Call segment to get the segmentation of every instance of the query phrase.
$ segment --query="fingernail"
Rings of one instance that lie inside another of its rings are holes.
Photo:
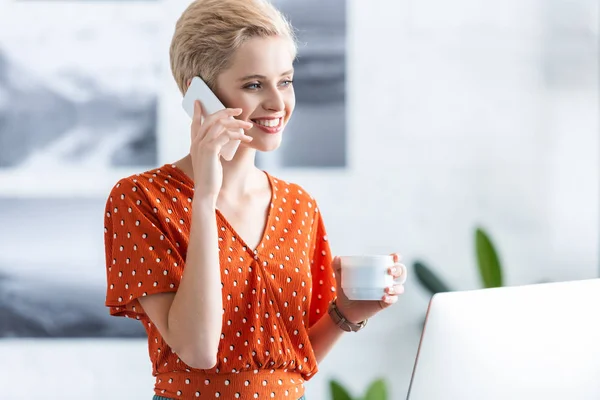
[[[388,289],[388,293],[390,294],[394,294],[395,291],[393,287],[389,287]]]

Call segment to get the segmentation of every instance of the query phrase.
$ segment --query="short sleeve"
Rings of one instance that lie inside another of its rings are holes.
[[[329,304],[336,296],[336,281],[332,263],[332,256],[322,216],[320,210],[316,208],[315,215],[315,219],[313,231],[315,234],[313,240],[311,266],[312,290],[309,318],[309,328],[313,326],[323,315],[326,315]]]
[[[138,185],[127,178],[121,180],[112,190],[106,204],[104,220],[104,236],[107,280],[106,305],[110,310],[111,315],[137,318],[144,312],[136,299],[140,297],[162,292],[175,292],[180,281],[184,262],[175,245],[164,232],[148,199]]]

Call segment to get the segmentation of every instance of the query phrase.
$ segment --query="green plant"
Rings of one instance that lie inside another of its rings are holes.
[[[362,397],[352,397],[347,389],[343,387],[341,383],[335,380],[330,380],[330,389],[331,395],[332,400],[387,400],[388,397],[386,384],[383,379],[377,379],[370,384],[364,396]]]
[[[492,242],[488,234],[483,229],[477,228],[475,234],[477,258],[481,280],[485,288],[501,287],[503,284],[502,268],[496,251]]]
[[[483,228],[479,227],[475,231],[475,251],[477,260],[479,275],[484,288],[500,287],[503,286],[503,281],[502,266],[499,259],[498,254],[490,237]],[[415,261],[413,266],[417,279],[423,287],[433,295],[437,293],[453,291],[448,284],[421,261]]]

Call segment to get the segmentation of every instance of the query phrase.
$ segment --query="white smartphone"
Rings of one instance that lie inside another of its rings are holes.
[[[182,106],[190,118],[193,118],[194,110],[194,104],[196,100],[200,101],[207,115],[214,113],[225,108],[225,107],[204,81],[199,77],[194,77],[191,82],[190,86],[186,92],[182,101]],[[240,140],[230,141],[230,142],[223,146],[220,153],[221,157],[229,162],[233,158],[239,146]]]

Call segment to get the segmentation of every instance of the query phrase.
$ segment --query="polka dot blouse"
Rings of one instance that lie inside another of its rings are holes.
[[[331,256],[323,221],[315,200],[299,186],[275,178],[268,174],[272,194],[265,232],[256,249],[249,248],[220,212],[216,213],[222,284],[223,323],[215,368],[208,370],[190,368],[171,350],[154,325],[144,313],[137,298],[157,293],[177,291],[184,268],[189,237],[193,190],[193,181],[174,165],[166,166],[122,179],[113,188],[107,201],[104,219],[107,283],[106,305],[112,315],[138,319],[144,324],[148,337],[156,394],[175,399],[205,398],[248,399],[284,398],[297,399],[305,393],[303,383],[317,372],[317,364],[307,332],[327,311],[328,304],[335,296],[335,279],[331,264]]]

